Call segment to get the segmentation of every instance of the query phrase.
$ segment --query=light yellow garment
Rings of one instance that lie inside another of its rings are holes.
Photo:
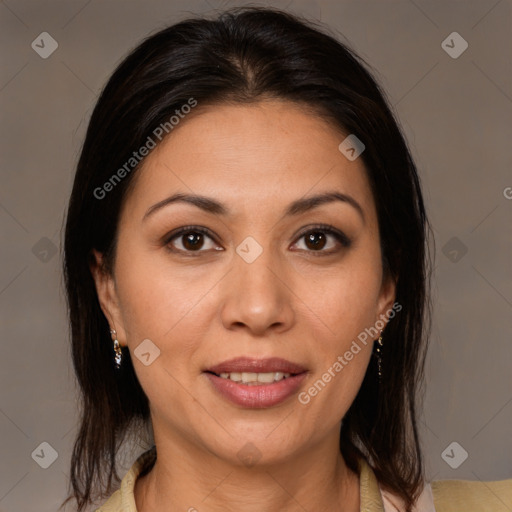
[[[444,480],[431,482],[431,488],[436,512],[512,512],[512,479],[492,482],[479,482],[459,480]],[[120,489],[113,493],[106,503],[95,512],[137,512],[133,493],[136,480],[143,467],[155,457],[154,447],[141,455],[122,479]],[[373,471],[365,461],[360,460],[360,484],[361,512],[383,512],[401,510],[399,506],[395,508],[392,503],[400,504],[400,500],[395,500],[392,495],[384,494],[385,500]],[[419,512],[434,510],[429,507],[415,509]]]

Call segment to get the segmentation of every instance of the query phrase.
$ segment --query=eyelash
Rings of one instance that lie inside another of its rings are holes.
[[[203,252],[209,252],[204,250],[192,251],[185,251],[181,249],[177,249],[170,246],[171,242],[175,239],[186,234],[193,233],[199,233],[207,236],[217,243],[216,239],[212,232],[205,227],[189,225],[181,228],[166,235],[164,242],[165,245],[170,252],[185,254],[194,257],[198,256]],[[341,245],[345,249],[350,247],[352,243],[351,239],[342,232],[328,224],[318,224],[310,227],[298,235],[297,241],[311,233],[319,232],[333,236]],[[307,250],[306,252],[314,254],[318,256],[325,256],[337,253],[338,249],[332,249],[327,251],[321,250]]]

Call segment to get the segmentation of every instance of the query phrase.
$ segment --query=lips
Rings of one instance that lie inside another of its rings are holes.
[[[246,372],[259,373],[280,372],[295,375],[303,373],[307,371],[307,369],[296,363],[280,358],[275,358],[257,359],[246,357],[240,357],[225,361],[205,369],[204,371],[218,375],[222,373],[241,373]]]
[[[275,406],[289,399],[296,393],[307,376],[307,370],[299,364],[279,358],[256,359],[247,357],[240,357],[214,365],[203,371],[214,390],[222,397],[233,404],[246,408],[267,408]],[[276,380],[272,382],[257,382],[245,383],[238,380],[243,379],[253,380],[256,375],[260,376],[265,375],[265,380],[272,377],[273,372]],[[238,381],[233,381],[234,376]]]

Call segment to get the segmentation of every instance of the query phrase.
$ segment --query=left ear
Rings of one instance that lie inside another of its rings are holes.
[[[378,299],[377,304],[377,316],[376,320],[383,320],[382,315],[384,315],[386,319],[385,321],[387,324],[389,313],[392,309],[395,301],[396,293],[396,289],[397,279],[392,276],[393,275],[388,274],[383,277]]]

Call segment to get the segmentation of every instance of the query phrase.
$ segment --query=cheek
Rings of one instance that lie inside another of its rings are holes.
[[[300,293],[307,298],[307,303],[311,305],[308,321],[315,348],[317,363],[314,374],[308,384],[302,404],[310,403],[319,410],[329,409],[333,415],[332,421],[337,421],[345,414],[356,395],[366,372],[372,353],[374,336],[364,331],[373,327],[377,319],[377,303],[381,280],[380,251],[374,247],[368,247],[367,251],[358,251],[347,257],[341,265],[328,274],[317,275],[314,281],[314,287],[306,287],[308,279],[301,279],[303,288]]]
[[[157,252],[145,252],[126,244],[125,250],[119,258],[116,264],[116,274],[119,285],[118,289],[123,317],[128,337],[128,342],[149,337],[159,341],[170,337],[172,332],[180,329],[182,324],[190,315],[194,316],[196,305],[212,285],[210,276],[200,270],[194,273],[192,280],[190,269],[170,265],[161,251]]]
[[[116,262],[116,276],[122,316],[128,344],[137,377],[146,394],[157,411],[172,403],[177,414],[184,413],[183,396],[183,386],[190,385],[190,363],[194,358],[202,338],[202,328],[207,320],[202,298],[214,284],[212,277],[196,273],[193,280],[176,266],[172,267],[160,256],[142,251],[137,251],[137,247],[125,245],[125,250]],[[135,351],[142,341],[147,339],[151,340],[160,352],[154,362],[147,366],[137,359]]]
[[[311,306],[312,311],[317,318],[316,322],[326,338],[336,345],[341,349],[348,342],[366,328],[373,326],[377,318],[378,310],[378,300],[382,277],[378,251],[374,251],[374,256],[366,256],[359,251],[351,254],[338,266],[318,275],[312,280],[304,277],[300,279],[300,296],[306,298],[306,303]]]
[[[317,329],[314,336],[315,344],[315,368],[303,392],[298,397],[299,403],[307,407],[311,407],[322,420],[322,425],[334,425],[343,418],[356,396],[364,378],[371,358],[373,345],[373,339],[370,335],[365,338],[359,336],[369,324],[370,315],[352,306],[345,311],[341,310],[337,318],[332,320],[330,329],[321,328]],[[350,301],[345,304],[350,306]]]

